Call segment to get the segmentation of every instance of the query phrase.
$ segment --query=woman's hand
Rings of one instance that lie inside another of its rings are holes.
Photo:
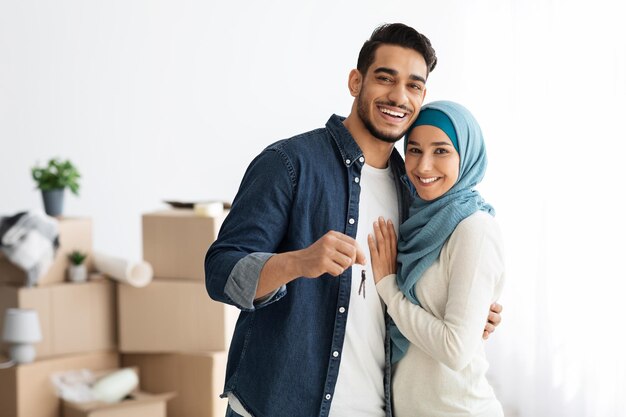
[[[395,274],[397,270],[397,238],[394,227],[390,219],[386,221],[380,216],[378,221],[374,222],[374,236],[368,233],[368,244],[370,251],[373,275],[376,284],[383,278],[391,274]]]

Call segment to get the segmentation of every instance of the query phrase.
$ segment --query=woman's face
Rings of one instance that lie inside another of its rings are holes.
[[[433,200],[441,196],[453,187],[459,177],[460,158],[450,139],[445,132],[435,126],[427,125],[422,125],[414,128],[409,137],[405,158],[405,165],[408,177],[416,189],[420,198],[427,201]]]

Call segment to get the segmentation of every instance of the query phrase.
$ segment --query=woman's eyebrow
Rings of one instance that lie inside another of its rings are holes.
[[[428,144],[428,145],[433,146],[453,146],[451,143],[443,141],[439,141],[441,142],[433,142]],[[417,142],[410,140],[409,140],[407,144],[409,145],[420,146]]]

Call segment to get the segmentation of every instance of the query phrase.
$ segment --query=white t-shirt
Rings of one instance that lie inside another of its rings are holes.
[[[336,387],[330,410],[329,417],[384,417],[384,379],[385,353],[384,349],[385,325],[383,304],[378,295],[372,274],[367,235],[373,232],[373,223],[380,216],[392,220],[397,232],[399,221],[399,213],[397,193],[391,168],[379,169],[364,164],[359,183],[361,188],[359,206],[359,214],[356,241],[366,256],[367,260],[366,266],[356,264],[352,269],[352,287],[347,319],[345,338]],[[233,394],[228,395],[229,404],[233,410],[244,417],[251,417]],[[362,269],[366,269],[365,294],[358,295]]]
[[[384,348],[385,330],[384,310],[382,302],[377,293],[372,273],[369,250],[367,242],[367,234],[373,234],[373,223],[381,216],[386,219],[391,219],[397,231],[399,220],[399,212],[395,182],[390,168],[378,169],[365,164],[362,169],[360,181],[361,191],[360,195],[358,224],[356,241],[367,257],[366,266],[356,264],[352,268],[352,285],[343,350],[339,370],[338,378],[329,414],[330,417],[385,417],[384,380],[385,352]],[[362,269],[366,269],[365,294],[358,294]]]

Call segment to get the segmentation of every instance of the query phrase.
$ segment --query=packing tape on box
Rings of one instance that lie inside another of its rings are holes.
[[[97,252],[93,256],[94,263],[97,270],[122,283],[130,285],[134,287],[143,287],[147,285],[152,281],[153,275],[153,270],[151,265],[144,261],[140,261],[134,262],[127,259],[112,256]]]

